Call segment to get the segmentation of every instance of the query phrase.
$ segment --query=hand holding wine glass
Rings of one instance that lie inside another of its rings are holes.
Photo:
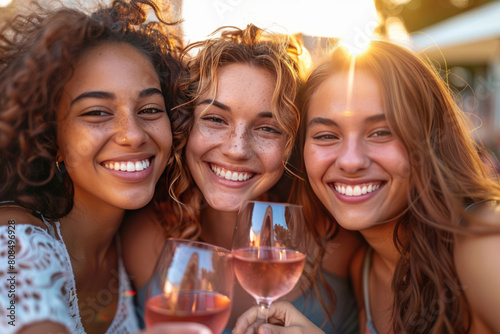
[[[145,319],[147,329],[161,322],[196,322],[205,325],[215,334],[221,333],[225,327],[231,311],[231,302],[234,279],[233,270],[233,260],[231,252],[223,248],[204,243],[179,239],[168,239],[157,263],[155,271],[148,286],[145,309]]]
[[[259,315],[256,327],[267,322],[268,310],[272,302],[291,291],[301,276],[306,257],[305,253],[306,247],[305,239],[306,231],[304,219],[301,206],[284,203],[276,203],[253,201],[249,201],[241,208],[237,220],[233,240],[234,269],[237,278],[243,288],[255,298],[259,306]]]

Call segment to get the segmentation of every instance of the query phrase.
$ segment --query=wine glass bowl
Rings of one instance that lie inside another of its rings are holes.
[[[205,325],[215,334],[221,333],[225,327],[230,315],[233,284],[234,280],[233,269],[233,258],[231,252],[221,247],[195,241],[179,239],[168,239],[159,258],[153,275],[148,285],[145,309],[145,317],[146,327],[149,328],[159,323],[170,322],[196,322]]]
[[[301,206],[287,203],[278,203],[250,201],[245,203],[239,212],[234,232],[232,250],[233,250],[235,274],[241,286],[255,298],[260,307],[259,324],[267,321],[267,311],[272,302],[291,291],[296,284],[300,277],[305,263],[306,237],[305,224]]]

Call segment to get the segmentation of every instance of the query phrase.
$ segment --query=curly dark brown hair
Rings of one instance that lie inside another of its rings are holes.
[[[57,132],[56,111],[64,86],[72,77],[74,66],[82,55],[90,49],[104,43],[116,42],[129,44],[144,54],[152,63],[159,77],[167,111],[178,105],[177,80],[184,69],[179,56],[183,47],[181,38],[171,32],[171,24],[164,21],[159,8],[152,2],[145,0],[126,1],[116,0],[108,7],[101,7],[92,13],[72,8],[59,7],[51,10],[39,6],[29,14],[18,15],[4,22],[0,28],[0,201],[12,201],[34,212],[42,212],[48,219],[57,219],[67,214],[73,206],[73,189],[71,180],[66,173],[62,182],[56,178]],[[152,9],[158,17],[156,21],[147,22],[146,9]],[[170,116],[175,118],[175,112],[170,112]]]

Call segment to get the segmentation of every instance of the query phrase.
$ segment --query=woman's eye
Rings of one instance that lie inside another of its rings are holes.
[[[139,114],[153,114],[166,112],[164,110],[156,108],[147,108],[140,110]]]
[[[312,137],[312,138],[316,140],[334,140],[338,139],[338,136],[331,134],[319,134]]]
[[[282,132],[272,127],[263,126],[265,127],[260,127],[259,130],[270,133],[275,134],[281,134]]]
[[[391,135],[391,132],[388,130],[378,130],[380,131],[376,131],[370,135],[373,137],[386,137]]]
[[[214,123],[221,124],[225,123],[223,119],[219,117],[211,116],[205,116],[201,118],[204,120],[209,121]]]
[[[110,113],[104,110],[92,110],[82,114],[82,116],[107,116],[111,115]]]

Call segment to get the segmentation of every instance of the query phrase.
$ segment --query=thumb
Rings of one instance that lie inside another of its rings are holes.
[[[286,327],[268,324],[265,324],[260,326],[258,330],[258,334],[302,334],[307,332],[303,331],[300,327],[290,326],[292,327]]]

